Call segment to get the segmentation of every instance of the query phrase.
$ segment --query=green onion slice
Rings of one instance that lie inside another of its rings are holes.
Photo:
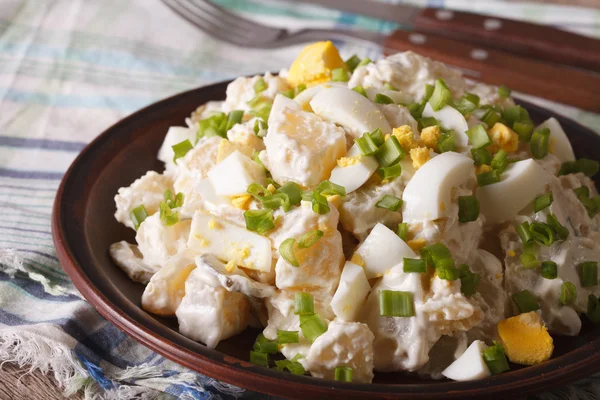
[[[296,95],[300,94],[301,93],[305,90],[307,89],[307,88],[306,84],[302,83],[296,87]]]
[[[374,101],[375,103],[380,104],[394,104],[394,101],[389,97],[383,94],[376,94]]]
[[[293,206],[299,204],[301,201],[302,189],[297,183],[293,182],[289,182],[277,189],[277,191],[286,195],[289,199],[291,205]]]
[[[346,66],[349,71],[352,72],[354,71],[361,61],[361,59],[355,54],[353,55],[345,61]]]
[[[385,82],[383,86],[383,89],[388,90],[394,91],[398,91],[398,89],[389,82]]]
[[[559,240],[565,240],[569,235],[569,230],[564,226],[559,223],[555,215],[553,214],[548,214],[547,217],[547,224],[553,229],[557,236]]]
[[[540,267],[541,263],[534,254],[524,252],[524,253],[520,255],[520,261],[524,268],[530,269],[534,269]]]
[[[274,228],[275,226],[273,218],[272,210],[248,210],[244,212],[244,216],[247,229],[262,234]]]
[[[294,238],[288,238],[283,241],[280,245],[278,250],[283,259],[291,265],[295,267],[299,267],[299,263],[296,257],[294,252],[295,240]]]
[[[480,210],[479,202],[475,196],[459,196],[458,199],[459,210],[458,212],[459,222],[464,223],[474,221],[478,218]]]
[[[552,192],[549,192],[535,198],[534,203],[534,212],[538,212],[548,207],[552,204],[553,200],[553,197]]]
[[[531,142],[531,136],[533,132],[534,128],[534,124],[530,121],[526,121],[522,122],[518,121],[513,124],[512,129],[519,135],[519,140],[523,142]]]
[[[539,222],[532,222],[529,227],[529,231],[534,241],[540,245],[549,246],[556,240],[556,237],[553,229],[551,229],[549,225]]]
[[[134,227],[135,230],[137,231],[142,222],[148,217],[148,215],[144,205],[143,204],[133,209],[130,213],[130,218]]]
[[[290,89],[280,92],[280,94],[290,99],[293,99],[295,97],[295,93],[294,89]]]
[[[456,151],[457,147],[456,148],[455,137],[451,130],[449,133],[446,133],[440,136],[438,140],[436,145],[441,154],[450,151]]]
[[[276,369],[280,371],[284,371],[286,369],[290,372],[295,375],[304,375],[306,372],[303,366],[299,362],[291,360],[277,360],[275,361]]]
[[[513,294],[512,298],[521,313],[525,313],[538,310],[540,309],[539,305],[536,298],[534,294],[528,290],[523,290],[523,291]]]
[[[589,188],[586,186],[582,186],[578,188],[573,189],[578,198],[583,205],[586,209],[591,219],[598,211],[599,207],[597,202],[593,199],[589,197]]]
[[[588,295],[588,303],[586,315],[594,324],[596,324],[600,323],[600,303],[597,297],[592,294]]]
[[[558,175],[563,175],[582,172],[589,177],[594,176],[600,168],[600,164],[598,161],[582,158],[572,161],[564,162],[561,167],[559,171]]]
[[[227,126],[228,122],[225,113],[217,112],[204,119],[200,120],[198,124],[198,128],[196,136],[196,142],[203,137],[213,137],[215,136],[226,137]]]
[[[482,356],[492,375],[500,374],[501,373],[510,370],[506,356],[503,348],[501,344],[494,342],[494,344],[483,351]]]
[[[316,191],[312,191],[312,197],[311,201],[312,203],[312,210],[316,213],[322,215],[329,213],[330,209],[328,202],[325,196],[324,196]]]
[[[268,127],[267,122],[261,119],[256,119],[254,125],[253,129],[256,136],[263,138],[266,134]]]
[[[460,273],[459,269],[453,266],[443,266],[441,267],[436,267],[436,271],[437,275],[440,279],[449,280],[455,280],[460,278]]]
[[[299,248],[308,248],[315,244],[319,239],[323,237],[324,233],[323,231],[319,230],[313,230],[315,231],[308,232],[304,234],[299,238],[298,245]]]
[[[492,142],[483,124],[478,125],[474,126],[469,129],[465,132],[469,139],[473,148],[476,149],[483,148],[489,146]]]
[[[352,368],[348,367],[336,367],[334,371],[334,377],[335,381],[348,382],[352,382],[353,370]]]
[[[444,81],[444,80],[440,79],[436,79],[435,84],[434,90],[429,101],[431,106],[434,111],[438,111],[444,107],[451,99],[451,93]]]
[[[502,173],[508,166],[509,163],[508,156],[507,152],[501,149],[494,156],[491,162],[491,166],[493,169],[498,171],[498,173]]]
[[[314,314],[314,301],[313,297],[310,293],[302,292],[295,292],[294,302],[295,310],[294,314],[299,315],[310,315]]]
[[[426,102],[429,101],[429,100],[433,94],[434,90],[435,89],[433,85],[429,84],[425,84],[425,89],[424,94],[422,100],[422,102]]]
[[[166,202],[162,201],[161,201],[159,206],[160,214],[160,218],[166,226],[172,226],[176,224],[179,220],[178,213],[177,211],[172,211],[172,209],[168,206]]]
[[[471,154],[475,165],[479,165],[490,164],[492,160],[492,156],[488,150],[483,148],[479,148],[481,149],[471,149]]]
[[[478,108],[480,99],[477,95],[470,93],[466,93],[463,97],[462,96],[456,104],[455,103],[455,108],[464,115],[468,115],[474,111]]]
[[[533,238],[529,230],[530,226],[528,222],[526,221],[525,221],[516,228],[516,230],[523,244],[529,243]]]
[[[267,353],[263,353],[254,351],[250,351],[250,362],[257,365],[265,367],[269,367],[269,357]]]
[[[531,138],[530,148],[533,158],[537,159],[541,159],[545,157],[548,153],[550,132],[548,128],[544,128],[534,132]]]
[[[575,303],[577,296],[577,291],[576,287],[573,283],[569,282],[563,282],[561,286],[560,299],[559,297],[560,304],[565,305],[571,305]]]
[[[262,77],[260,77],[254,84],[254,90],[256,94],[260,93],[267,89],[268,87],[266,83]]]
[[[382,132],[378,127],[377,129],[372,132],[369,134],[376,146],[379,147],[384,143],[384,136]]]
[[[365,66],[371,63],[373,61],[370,58],[366,57],[364,58],[363,58],[357,66],[358,67]]]
[[[346,191],[344,187],[331,182],[328,180],[323,181],[317,186],[316,191],[321,194],[326,196],[331,195],[335,195],[344,196],[346,195]]]
[[[596,286],[598,283],[598,263],[594,261],[588,261],[581,263],[578,267],[580,273],[581,287],[587,287]]]
[[[377,171],[380,177],[384,180],[390,180],[390,181],[401,175],[402,171],[402,166],[398,163],[387,167],[383,167],[378,169]]]
[[[468,297],[472,296],[476,292],[478,284],[480,280],[480,275],[475,273],[471,272],[469,268],[466,264],[459,265],[459,278],[461,282],[461,291],[464,295]]]
[[[434,117],[423,117],[418,120],[418,126],[419,130],[423,130],[425,128],[432,126],[439,126],[440,124],[438,120]]]
[[[174,152],[174,156],[173,160],[176,164],[176,160],[185,156],[189,151],[193,149],[193,146],[190,141],[186,139],[186,140],[172,146],[173,152]]]
[[[291,208],[291,202],[288,195],[284,193],[280,192],[273,193],[275,194],[265,196],[262,200],[262,204],[265,209],[274,210],[281,208],[283,208],[284,212],[288,212]]]
[[[364,88],[362,88],[364,87],[359,85],[351,89],[354,91],[358,93],[367,98],[368,97],[366,92]]]
[[[511,94],[511,89],[504,85],[500,85],[502,86],[498,87],[498,93],[501,97],[508,98]]]
[[[408,224],[406,223],[400,223],[398,224],[397,235],[404,241],[406,241],[408,235],[409,229]]]
[[[261,332],[257,337],[253,346],[254,351],[262,353],[275,354],[279,351],[277,342],[267,339]]]
[[[489,185],[500,182],[500,174],[497,170],[493,170],[491,171],[486,172],[478,174],[477,175],[477,179],[479,186],[483,187]]]
[[[489,109],[482,117],[482,121],[490,128],[491,128],[497,123],[501,120],[501,118],[500,114],[491,109]]]
[[[378,147],[369,133],[368,132],[363,134],[360,138],[355,139],[355,142],[358,146],[360,150],[363,155],[368,156],[373,155],[377,151]]]
[[[294,331],[278,330],[277,332],[278,338],[277,342],[280,344],[284,344],[299,343],[299,336],[298,331]]]
[[[379,208],[383,208],[392,211],[397,211],[402,207],[403,201],[397,197],[388,195],[384,195],[382,199],[381,199],[376,203],[376,207]]]
[[[344,68],[336,68],[331,71],[332,81],[337,82],[347,82],[349,79],[348,73],[346,69]]]
[[[229,112],[227,116],[227,122],[226,131],[229,131],[233,126],[242,122],[242,120],[244,112],[243,110],[234,110],[230,112]]]
[[[427,269],[426,260],[422,259],[408,258],[404,258],[403,261],[403,271],[407,273],[421,273],[426,272]]]
[[[392,136],[382,144],[377,150],[374,154],[377,160],[382,167],[387,167],[397,163],[404,158],[406,154],[395,136]]]
[[[387,317],[410,317],[415,316],[415,311],[414,307],[413,294],[412,292],[387,290],[380,290],[379,295],[380,315]]]
[[[300,321],[300,327],[302,331],[303,336],[312,343],[321,335],[327,331],[327,327],[318,314],[304,315],[301,314],[299,317]]]

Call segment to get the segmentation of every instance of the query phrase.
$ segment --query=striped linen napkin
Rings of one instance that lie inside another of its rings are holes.
[[[195,399],[251,397],[260,396],[190,371],[167,360],[134,341],[100,316],[79,295],[60,265],[53,248],[50,227],[51,206],[61,177],[80,150],[99,133],[118,120],[140,108],[164,97],[212,82],[288,66],[298,52],[299,47],[276,50],[241,49],[216,41],[178,17],[158,0],[54,0],[3,0],[0,9],[0,205],[3,211],[0,220],[0,361],[12,361],[29,368],[53,373],[67,395],[83,389],[87,398],[155,398],[159,396]],[[248,17],[272,25],[290,27],[350,27],[388,32],[397,26],[391,23],[306,5],[265,1],[219,0],[221,4]],[[500,1],[438,0],[410,2],[417,4],[485,12],[491,14],[552,24],[586,34],[600,36],[600,12],[582,8],[505,3]],[[591,378],[556,392],[539,395],[543,398],[591,398],[600,393],[600,378]],[[600,116],[536,99],[529,99],[580,121],[600,132]],[[376,58],[380,49],[341,42],[339,46],[345,57],[353,53]]]

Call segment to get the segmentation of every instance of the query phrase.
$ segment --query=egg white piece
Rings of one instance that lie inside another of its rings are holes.
[[[483,358],[482,353],[487,347],[483,341],[475,340],[467,349],[464,353],[442,372],[442,375],[450,379],[457,381],[467,381],[485,378],[491,376],[489,369]]]
[[[560,159],[561,162],[570,161],[575,161],[575,156],[571,144],[567,136],[559,122],[553,116],[536,127],[535,131],[545,128],[550,129],[549,148],[550,152]]]
[[[545,188],[549,181],[550,176],[534,159],[528,159],[511,164],[501,175],[501,181],[497,183],[478,188],[477,197],[480,204],[480,212],[485,216],[488,223],[499,223],[514,218],[516,214],[533,201],[535,197],[543,193]]]
[[[187,140],[189,140],[192,145],[194,145],[196,141],[196,131],[190,128],[173,126],[169,128],[157,156],[160,161],[164,162],[167,167],[174,166],[175,164],[173,160],[174,154],[172,146]]]
[[[325,120],[335,123],[344,127],[351,131],[354,138],[359,138],[364,132],[371,132],[377,129],[381,130],[383,134],[391,133],[391,128],[385,117],[375,104],[360,94],[348,88],[336,87],[320,91],[310,102],[310,104],[315,114],[319,115]]]
[[[450,208],[452,189],[466,182],[473,173],[473,159],[454,152],[446,152],[431,159],[415,172],[414,176],[408,183],[403,193],[402,198],[404,202],[403,217],[404,222],[418,222],[434,220],[445,217],[447,212]]]
[[[337,317],[344,321],[356,321],[359,312],[370,290],[370,286],[363,268],[351,262],[346,262],[341,275],[339,285],[331,301],[331,308]]]
[[[267,272],[271,271],[272,261],[271,244],[270,239],[233,224],[222,218],[196,211],[193,217],[188,242],[188,247],[201,253],[210,253],[224,262],[234,261],[237,265],[247,268]]]
[[[335,87],[347,87],[347,85],[343,83],[335,82],[331,82],[323,84],[314,86],[306,89],[296,96],[293,100],[299,104],[303,110],[311,110],[310,105],[311,100],[315,97],[317,93],[318,93],[324,89]]]
[[[220,196],[233,196],[246,194],[248,186],[255,181],[263,185],[266,181],[266,173],[265,169],[240,152],[236,150],[209,171],[207,175],[214,188],[216,194]]]
[[[365,263],[364,269],[367,279],[370,279],[382,276],[388,270],[402,262],[404,258],[413,258],[417,257],[414,251],[397,235],[383,224],[377,223],[365,240],[357,249],[355,253],[359,255]]]
[[[469,128],[467,121],[459,111],[448,105],[435,112],[428,101],[422,113],[423,117],[435,117],[446,129],[450,129],[454,131],[455,143],[458,148],[466,148],[469,144],[469,140],[466,132]]]
[[[379,164],[374,156],[363,156],[357,144],[354,144],[347,153],[345,157],[349,158],[354,157],[360,157],[358,161],[354,164],[343,167],[337,165],[333,170],[329,180],[334,183],[343,186],[345,189],[347,194],[356,190],[364,184],[378,168]]]

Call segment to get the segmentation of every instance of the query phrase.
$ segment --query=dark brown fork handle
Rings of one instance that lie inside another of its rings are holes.
[[[384,43],[385,51],[389,53],[410,50],[423,55],[466,70],[466,76],[489,84],[498,85],[504,84],[514,90],[596,112],[600,112],[600,73],[550,63],[546,63],[494,49],[481,47],[433,35],[416,32],[408,32],[399,30],[392,33]]]
[[[427,32],[462,41],[467,41],[478,45],[495,48],[542,60],[555,62],[559,64],[575,66],[596,72],[600,72],[600,40],[542,25],[464,12],[426,8],[415,18],[414,29],[423,32]]]

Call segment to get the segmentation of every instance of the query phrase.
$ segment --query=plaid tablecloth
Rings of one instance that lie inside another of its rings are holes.
[[[61,177],[78,152],[99,133],[118,120],[144,106],[167,96],[211,82],[288,66],[298,52],[299,47],[268,51],[237,48],[214,40],[181,19],[158,0],[0,0],[0,261],[0,361],[10,361],[53,373],[67,394],[84,389],[88,398],[155,398],[160,395],[194,399],[240,397],[252,397],[256,395],[190,371],[167,360],[132,340],[101,317],[80,297],[60,265],[53,248],[50,227],[51,206]],[[272,25],[290,27],[350,27],[387,32],[397,27],[391,23],[306,5],[268,1],[219,0],[221,4],[248,17]],[[410,1],[416,4],[461,9],[551,24],[590,35],[600,36],[600,12],[581,8],[492,1],[478,2],[470,0]],[[545,398],[593,398],[600,390],[600,378],[590,378],[561,390],[541,395]],[[600,116],[568,107],[532,99],[599,131]],[[377,47],[357,47],[349,43],[339,43],[344,57],[353,53],[374,58],[381,52]]]

